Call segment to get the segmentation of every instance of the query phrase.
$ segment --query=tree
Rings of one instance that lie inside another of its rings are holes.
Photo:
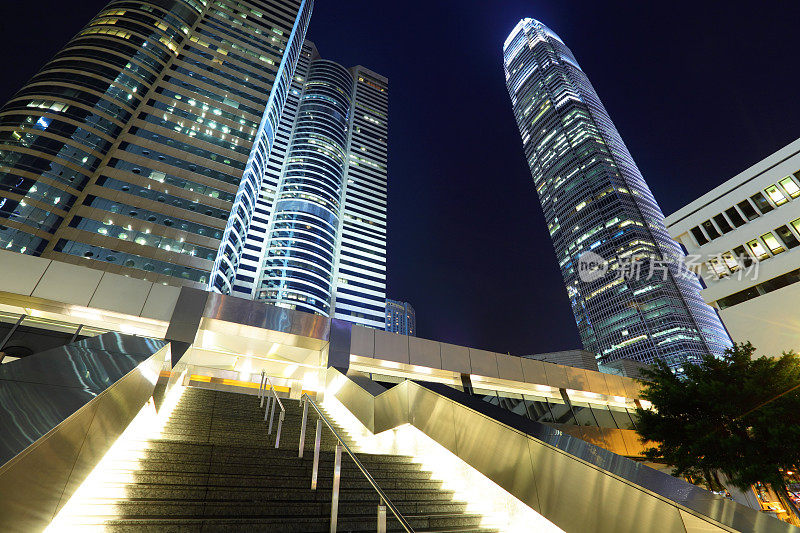
[[[637,429],[643,443],[656,444],[644,452],[647,458],[664,461],[674,467],[674,475],[701,477],[712,487],[719,486],[716,472],[723,472],[733,485],[745,491],[757,481],[770,485],[794,514],[800,518],[800,513],[788,497],[783,472],[793,470],[800,466],[800,358],[792,352],[785,352],[780,358],[754,357],[755,348],[749,343],[735,344],[721,359],[710,355],[702,357],[700,364],[685,364],[683,376],[676,376],[662,360],[653,369],[642,371],[642,398],[652,403],[654,409],[637,409],[638,420]]]

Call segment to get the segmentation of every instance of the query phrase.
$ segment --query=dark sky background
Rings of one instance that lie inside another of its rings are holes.
[[[324,56],[348,66],[361,63],[390,79],[389,297],[410,301],[417,311],[419,336],[514,354],[532,353],[579,347],[580,343],[506,93],[501,56],[503,41],[521,17],[535,17],[549,26],[568,44],[595,87],[666,215],[800,136],[799,3],[783,1],[737,2],[672,2],[473,0],[317,0],[309,36]],[[2,0],[0,8],[0,49],[4,50],[0,90],[0,103],[5,101],[106,3],[92,0]]]

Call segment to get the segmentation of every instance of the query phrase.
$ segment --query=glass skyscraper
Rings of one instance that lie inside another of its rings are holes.
[[[715,311],[701,300],[698,280],[680,268],[682,252],[665,230],[663,214],[588,79],[563,41],[545,25],[533,19],[521,19],[503,45],[506,81],[525,152],[552,240],[584,348],[597,354],[600,363],[626,358],[646,363],[660,358],[675,368],[706,353],[721,354],[731,343]]]
[[[266,163],[261,188],[253,212],[252,224],[241,247],[233,276],[213,288],[221,292],[264,301],[280,306],[311,312],[383,329],[385,324],[385,305],[388,83],[386,78],[361,66],[347,68],[321,57],[313,43],[305,42],[277,133],[274,148]]]
[[[310,19],[313,0],[130,0],[110,2],[0,110],[0,248],[46,257],[167,284],[209,287],[212,273],[235,269],[235,259],[252,219],[264,164],[268,159]]]

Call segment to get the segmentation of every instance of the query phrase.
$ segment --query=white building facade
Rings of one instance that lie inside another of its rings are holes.
[[[800,262],[800,138],[752,166],[666,218],[666,224],[671,236],[685,247],[689,258],[695,263],[706,287],[701,293],[705,301],[717,309],[733,340],[737,342],[751,341],[761,355],[779,356],[784,350],[800,350]]]

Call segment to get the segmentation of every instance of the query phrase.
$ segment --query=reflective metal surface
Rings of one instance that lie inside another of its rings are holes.
[[[376,433],[408,423],[414,426],[558,526],[568,532],[617,533],[696,533],[716,531],[736,531],[777,533],[799,532],[798,528],[631,460],[563,433],[555,428],[519,417],[520,422],[515,422],[507,416],[501,419],[492,409],[503,410],[476,399],[466,402],[464,393],[445,386],[405,381],[376,396],[355,390],[359,385],[334,369],[328,369],[327,381],[329,389],[361,422]]]
[[[260,302],[213,293],[209,293],[203,316],[209,318],[295,335],[317,339],[328,340],[330,329],[330,319],[316,315],[288,309],[280,308]]]
[[[152,394],[169,349],[166,342],[110,333],[37,354],[5,365],[0,370],[0,501],[0,531],[29,531],[43,529]]]

